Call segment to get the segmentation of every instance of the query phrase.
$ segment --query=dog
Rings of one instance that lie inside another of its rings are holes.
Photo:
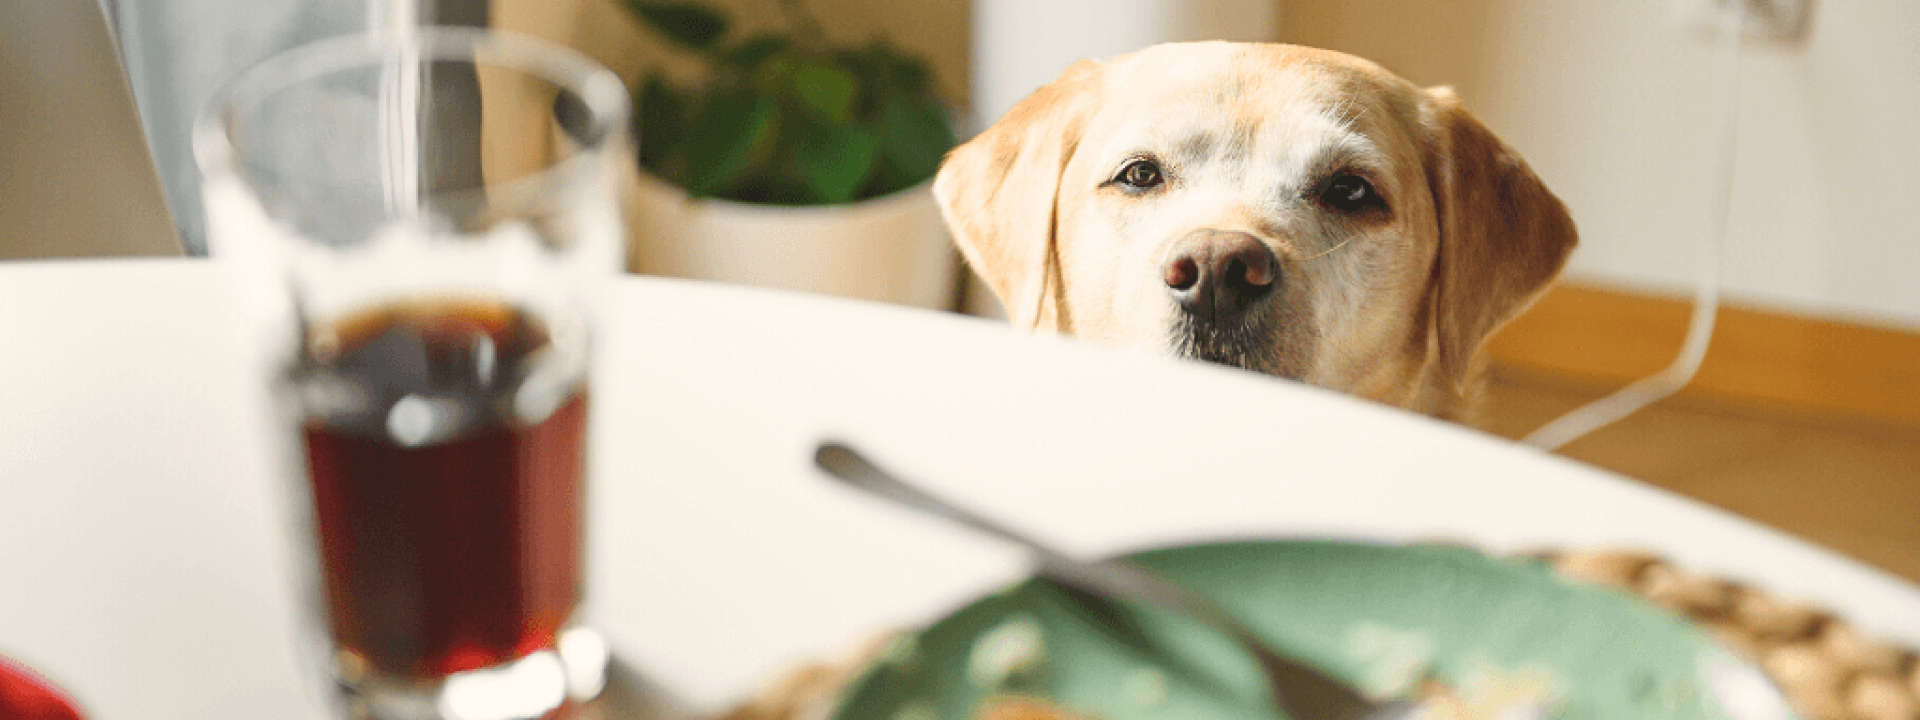
[[[1120,347],[1144,348],[1298,380],[1449,420],[1466,422],[1484,384],[1483,345],[1488,337],[1532,303],[1559,272],[1578,240],[1566,207],[1515,153],[1465,110],[1451,88],[1422,89],[1362,58],[1290,45],[1206,42],[1157,45],[1101,63],[1082,61],[1020,103],[984,133],[949,152],[935,178],[934,193],[964,258],[1003,303],[1014,325]]]

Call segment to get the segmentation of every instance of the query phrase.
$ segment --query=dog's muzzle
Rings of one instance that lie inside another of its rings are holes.
[[[1210,230],[1198,230],[1181,239],[1171,248],[1162,270],[1164,282],[1177,306],[1199,323],[1225,324],[1233,322],[1250,307],[1272,294],[1281,280],[1278,262],[1271,250],[1256,238],[1245,233]]]
[[[1162,267],[1162,279],[1177,308],[1171,329],[1171,348],[1175,355],[1270,373],[1270,314],[1254,310],[1275,293],[1282,281],[1279,263],[1272,251],[1258,239],[1246,233],[1199,229],[1173,244]]]

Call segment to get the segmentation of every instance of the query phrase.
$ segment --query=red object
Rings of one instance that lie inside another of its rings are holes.
[[[71,699],[45,679],[19,664],[0,656],[0,719],[11,720],[83,720]]]
[[[387,311],[360,325],[368,330],[350,333],[338,360],[320,369],[332,382],[346,381],[379,398],[377,416],[309,418],[305,436],[330,626],[337,645],[387,675],[426,678],[495,665],[551,646],[581,598],[580,501],[586,397],[578,391],[538,423],[526,424],[508,415],[530,354],[546,345],[545,333],[514,311],[442,307]],[[410,446],[395,443],[386,426],[393,399],[407,394],[457,399],[462,426],[448,439]],[[475,352],[476,343],[491,343],[491,350]]]

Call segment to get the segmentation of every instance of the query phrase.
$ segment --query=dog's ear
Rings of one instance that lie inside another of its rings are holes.
[[[1428,181],[1435,200],[1440,234],[1437,264],[1434,274],[1434,321],[1437,334],[1440,370],[1459,388],[1466,383],[1476,357],[1487,338],[1533,303],[1562,268],[1577,242],[1576,228],[1565,206],[1529,168],[1523,159],[1462,108],[1450,87],[1428,89],[1425,116],[1428,134]]]
[[[1056,80],[1027,97],[985,132],[949,153],[937,175],[933,192],[965,258],[1003,303],[1012,321],[1018,326],[1038,329],[1046,314],[1042,306],[1053,269],[1055,217],[1060,177],[1077,146],[1100,89],[1101,67],[1083,59]]]

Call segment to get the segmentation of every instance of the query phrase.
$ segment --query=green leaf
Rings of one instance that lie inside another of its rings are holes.
[[[772,52],[742,75],[745,81],[756,91],[764,95],[777,98],[791,95],[794,89],[792,79],[801,62],[796,52],[789,49]]]
[[[674,2],[659,0],[626,0],[626,7],[670,41],[692,50],[703,51],[710,49],[727,30],[728,24],[726,17],[702,4],[693,2]]]
[[[737,44],[724,40],[731,27],[726,16],[694,0],[621,0],[635,16],[675,45],[696,50],[711,70],[705,89],[689,91],[651,75],[636,93],[641,165],[697,196],[719,196],[758,202],[800,203],[843,202],[884,194],[920,183],[931,177],[956,140],[944,114],[931,95],[931,74],[924,63],[882,41],[837,48],[795,40],[790,33],[762,33]]]
[[[954,146],[957,139],[943,112],[930,98],[910,99],[897,94],[886,99],[882,107],[880,120],[884,144],[881,176],[872,194],[882,194],[910,187],[934,176],[946,152]]]
[[[773,56],[791,51],[794,43],[788,38],[772,35],[758,35],[723,53],[721,60],[722,64],[742,76],[751,75],[755,68]]]
[[[842,50],[835,53],[836,60],[859,75],[865,85],[908,96],[928,95],[931,85],[931,74],[926,65],[917,59],[900,53],[883,40],[877,40],[871,44],[856,50]]]
[[[823,203],[843,203],[853,200],[879,162],[879,133],[871,128],[859,125],[840,126],[814,121],[801,126],[793,162],[806,188]]]
[[[801,65],[793,72],[792,83],[802,104],[814,112],[836,124],[844,125],[851,120],[855,100],[859,89],[855,77],[846,70],[823,61],[813,61]]]
[[[927,65],[919,59],[898,53],[883,41],[878,41],[868,50],[885,69],[889,76],[888,81],[898,91],[905,95],[914,96],[930,95],[932,74]]]
[[[638,137],[641,164],[655,174],[674,179],[666,167],[668,157],[674,149],[680,147],[685,134],[686,122],[692,102],[684,93],[674,88],[660,74],[650,74],[646,79],[639,94],[638,109],[639,122]]]
[[[774,135],[774,118],[778,105],[772,98],[745,93],[727,93],[710,96],[690,124],[686,136],[686,174],[685,189],[694,196],[706,196],[732,181],[749,169],[756,157],[766,155]]]

